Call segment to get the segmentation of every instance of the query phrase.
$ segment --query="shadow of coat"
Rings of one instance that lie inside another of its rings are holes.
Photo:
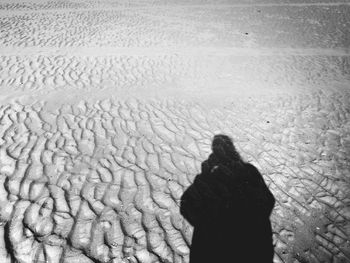
[[[181,199],[181,213],[194,228],[190,256],[190,263],[221,262],[256,263],[272,263],[274,254],[271,224],[269,218],[275,203],[275,199],[265,183],[261,174],[253,165],[243,162],[237,162],[233,164],[223,164],[212,153],[207,160],[203,162],[201,174],[197,175],[193,183],[184,193]]]

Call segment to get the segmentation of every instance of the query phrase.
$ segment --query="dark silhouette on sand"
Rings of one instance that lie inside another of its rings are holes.
[[[230,137],[223,135],[215,135],[212,144],[212,152],[208,159],[202,163],[202,171],[195,179],[192,185],[186,190],[181,199],[181,213],[190,224],[194,226],[194,230],[190,254],[190,263],[219,263],[223,262],[252,263],[272,263],[274,255],[271,224],[269,218],[275,203],[275,199],[265,183],[262,176],[254,166],[243,161],[236,150]]]

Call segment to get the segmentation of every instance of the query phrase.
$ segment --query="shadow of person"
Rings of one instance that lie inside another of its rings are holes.
[[[212,152],[206,161],[202,162],[202,171],[182,195],[180,211],[185,218],[194,228],[190,253],[190,263],[223,262],[254,263],[272,263],[274,254],[271,224],[269,218],[275,203],[274,197],[266,185],[261,174],[254,166],[243,161],[229,136],[219,134],[214,136],[212,144]]]

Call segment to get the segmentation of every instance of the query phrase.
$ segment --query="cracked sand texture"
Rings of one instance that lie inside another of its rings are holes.
[[[271,218],[274,232],[275,262],[350,262],[350,161],[350,61],[349,52],[350,4],[346,2],[308,1],[260,1],[254,4],[250,1],[221,1],[215,8],[206,1],[138,1],[14,1],[0,0],[0,262],[143,262],[188,262],[193,227],[180,216],[179,201],[185,189],[190,185],[210,151],[212,135],[220,132],[231,135],[243,157],[258,167],[276,198],[276,205]]]

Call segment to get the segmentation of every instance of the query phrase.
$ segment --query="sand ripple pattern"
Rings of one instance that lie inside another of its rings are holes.
[[[350,229],[349,196],[349,150],[350,144],[349,125],[350,115],[349,108],[350,94],[338,93],[325,94],[315,93],[308,96],[285,97],[258,104],[253,99],[235,103],[223,110],[206,110],[194,103],[166,100],[153,100],[146,102],[134,99],[124,101],[112,100],[103,100],[92,103],[85,101],[72,105],[66,105],[54,111],[50,110],[45,103],[38,102],[29,106],[14,103],[0,106],[0,206],[1,262],[151,262],[188,262],[192,228],[179,214],[179,199],[199,171],[201,162],[205,159],[210,151],[210,140],[215,132],[225,132],[233,135],[236,143],[245,158],[259,167],[277,199],[277,204],[272,217],[277,262],[348,262],[350,258],[350,246],[348,238]]]
[[[166,55],[158,57],[118,56],[101,57],[99,58],[94,57],[38,56],[32,59],[19,56],[2,56],[0,64],[3,69],[0,74],[0,87],[10,88],[14,90],[31,91],[38,90],[42,90],[46,91],[72,89],[76,90],[99,89],[112,88],[116,90],[131,86],[136,87],[144,87],[148,84],[160,84],[165,82],[170,83],[174,78],[193,75],[190,65],[191,60],[183,61],[179,59],[177,55]]]
[[[252,1],[243,6],[229,5],[200,5],[179,4],[167,5],[163,2],[158,5],[145,4],[136,5],[117,1],[96,1],[93,5],[86,1],[47,1],[43,3],[0,3],[0,46],[20,47],[31,46],[71,47],[94,46],[143,47],[156,46],[160,47],[181,46],[201,46],[269,47],[330,48],[349,48],[350,20],[349,14],[350,8],[349,1],[345,4],[327,5],[318,4],[301,6],[277,5],[254,5]],[[337,18],[329,20],[328,16]]]
[[[239,55],[212,56],[197,54],[187,56],[183,54],[166,53],[162,54],[132,55],[134,51],[130,49],[127,54],[94,56],[82,54],[82,50],[77,51],[79,56],[61,54],[53,55],[54,49],[42,55],[6,55],[0,56],[0,87],[13,91],[22,91],[27,92],[40,91],[47,92],[61,90],[104,90],[109,89],[114,91],[141,90],[145,91],[150,90],[152,86],[159,86],[161,90],[170,87],[174,90],[186,89],[201,86],[211,89],[217,85],[229,85],[230,89],[240,91],[256,89],[256,87],[267,92],[272,89],[280,91],[314,89],[315,86],[322,89],[329,89],[342,83],[350,83],[350,56],[258,56],[239,57]],[[198,93],[202,93],[198,88]]]

